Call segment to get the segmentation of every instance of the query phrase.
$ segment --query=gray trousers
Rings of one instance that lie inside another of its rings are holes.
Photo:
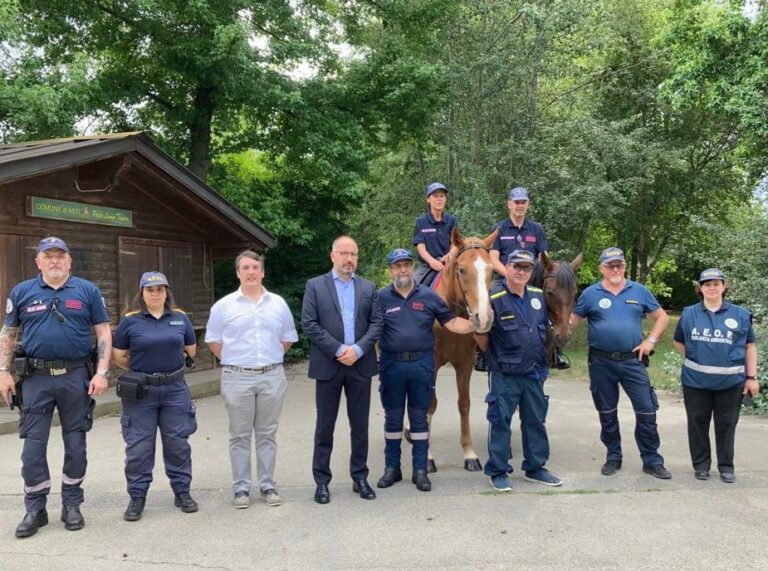
[[[279,366],[274,370],[263,373],[252,373],[240,371],[234,368],[224,367],[221,374],[221,394],[225,402],[229,418],[230,446],[230,457],[234,492],[251,491],[251,438],[253,433],[255,443],[258,484],[261,491],[276,489],[274,474],[277,448],[276,435],[279,420],[283,405],[287,384],[283,367]]]

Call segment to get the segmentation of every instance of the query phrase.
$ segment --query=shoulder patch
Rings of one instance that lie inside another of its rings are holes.
[[[490,298],[493,299],[497,299],[505,295],[507,295],[507,291],[505,290],[498,292],[490,295]]]
[[[128,317],[132,316],[137,315],[141,312],[137,310],[133,311],[131,311],[124,314],[124,317]]]
[[[526,288],[530,291],[534,292],[543,293],[543,290],[539,288],[531,286],[529,286]]]

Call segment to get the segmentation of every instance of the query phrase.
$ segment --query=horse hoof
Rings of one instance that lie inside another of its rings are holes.
[[[403,435],[405,439],[408,443],[412,443],[410,430],[406,428],[403,432]]]
[[[478,458],[473,459],[465,459],[464,466],[467,471],[482,471],[482,465]]]
[[[435,463],[433,459],[429,459],[428,461],[427,468],[427,473],[435,473],[437,472],[437,468]]]

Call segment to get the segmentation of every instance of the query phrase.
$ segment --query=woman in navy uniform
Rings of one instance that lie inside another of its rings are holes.
[[[426,187],[425,194],[429,210],[417,218],[414,229],[412,242],[416,249],[421,263],[415,271],[415,281],[429,286],[437,273],[443,270],[451,256],[457,250],[451,243],[451,234],[453,229],[457,224],[456,217],[444,212],[447,200],[447,189],[441,182],[433,182]],[[424,279],[429,273],[429,278]]]
[[[196,512],[199,506],[189,494],[191,479],[191,451],[188,438],[197,428],[194,403],[184,378],[185,353],[192,358],[196,352],[196,340],[193,326],[184,312],[177,308],[166,276],[159,272],[147,272],[142,275],[139,292],[134,301],[135,310],[126,314],[119,324],[114,335],[113,360],[119,367],[132,370],[146,394],[139,398],[122,398],[122,432],[126,447],[125,473],[130,501],[124,515],[125,521],[136,521],[141,518],[154,467],[156,434],[159,427],[162,441],[165,469],[175,495],[174,504],[186,513]]]
[[[674,334],[674,346],[684,358],[681,377],[688,424],[689,446],[695,477],[700,480],[708,480],[711,460],[709,432],[710,420],[714,417],[716,449],[720,479],[727,484],[735,482],[733,459],[735,432],[743,395],[755,396],[760,389],[756,378],[757,356],[751,311],[723,300],[727,289],[723,272],[715,267],[701,273],[696,290],[701,302],[684,309]]]

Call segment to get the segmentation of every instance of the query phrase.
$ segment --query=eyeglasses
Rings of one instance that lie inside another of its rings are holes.
[[[57,297],[51,297],[51,311],[56,319],[59,323],[63,323],[67,320],[65,316],[60,312],[58,308],[59,300]]]
[[[622,270],[626,267],[626,263],[621,263],[619,264],[604,264],[603,267],[607,269],[609,271],[615,271]]]
[[[520,264],[514,263],[516,264],[511,264],[512,269],[516,272],[523,273],[527,273],[532,272],[533,268],[533,266],[532,265],[524,264]]]
[[[343,257],[349,257],[356,258],[358,257],[358,253],[353,252],[339,251],[335,251],[336,254]]]

